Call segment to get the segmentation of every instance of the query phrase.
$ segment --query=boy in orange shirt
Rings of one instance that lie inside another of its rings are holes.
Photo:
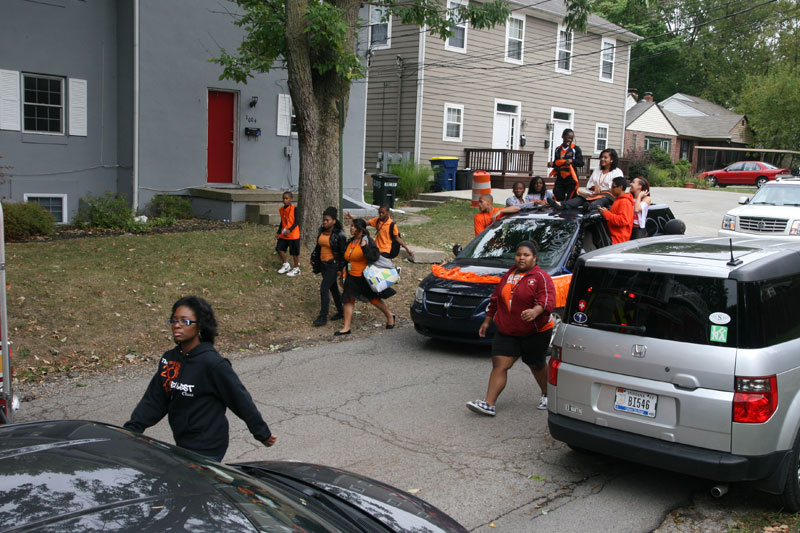
[[[282,200],[284,205],[279,209],[280,217],[280,223],[276,237],[277,241],[276,246],[276,250],[283,264],[278,271],[279,274],[287,274],[287,276],[294,277],[300,274],[299,260],[300,244],[300,232],[298,223],[295,214],[295,207],[292,203],[293,197],[293,192],[288,191],[283,193]],[[287,261],[285,253],[288,248],[294,264],[293,269]]]
[[[480,234],[483,230],[495,221],[494,214],[502,210],[501,208],[493,207],[493,198],[491,194],[484,194],[480,196],[479,203],[479,212],[474,217],[474,228],[476,236]],[[502,217],[502,214],[495,217],[498,219]]]

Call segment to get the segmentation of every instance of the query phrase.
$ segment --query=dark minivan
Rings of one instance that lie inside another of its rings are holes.
[[[583,253],[611,245],[611,239],[604,218],[597,212],[562,211],[548,207],[537,207],[502,219],[491,225],[462,249],[458,245],[454,246],[455,258],[443,265],[433,265],[432,272],[418,286],[410,312],[416,331],[425,336],[459,342],[489,344],[494,333],[493,324],[485,338],[478,337],[478,330],[484,318],[489,299],[500,278],[513,264],[516,245],[523,240],[533,240],[539,247],[538,264],[553,277],[558,295],[558,308],[563,307],[576,260]],[[663,234],[666,223],[675,218],[668,205],[660,204],[649,207],[647,226],[648,236]]]

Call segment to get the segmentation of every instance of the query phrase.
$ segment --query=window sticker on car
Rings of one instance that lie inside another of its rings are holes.
[[[578,303],[578,310],[581,311],[585,311],[586,309],[587,304],[585,300],[579,300]]]
[[[726,343],[727,341],[728,327],[720,325],[712,325],[710,332],[710,341],[717,342]]]
[[[584,324],[587,320],[588,318],[586,314],[582,312],[575,312],[573,316],[574,321],[579,324]]]
[[[729,315],[723,312],[715,312],[709,315],[709,321],[715,324],[720,325],[724,325],[730,323],[731,319]]]

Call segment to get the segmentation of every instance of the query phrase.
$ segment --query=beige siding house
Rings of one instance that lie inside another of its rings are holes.
[[[434,156],[459,156],[459,168],[466,167],[466,150],[498,150],[484,166],[499,166],[503,151],[518,153],[533,164],[511,173],[518,175],[543,174],[564,129],[574,128],[576,142],[587,156],[595,157],[608,146],[623,151],[630,46],[637,36],[598,17],[590,15],[587,33],[567,33],[561,25],[565,12],[561,0],[511,0],[512,14],[506,24],[481,32],[465,25],[457,28],[456,35],[444,41],[418,28],[384,20],[379,8],[373,7],[371,14],[365,162],[368,175],[380,167],[380,152],[409,153],[413,159],[424,163]],[[450,7],[465,0],[446,0]]]

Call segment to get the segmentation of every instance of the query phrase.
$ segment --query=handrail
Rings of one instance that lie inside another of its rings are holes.
[[[486,171],[490,173],[499,173],[504,177],[507,173],[520,174],[525,174],[532,177],[534,173],[534,152],[532,151],[501,149],[483,149],[465,148],[466,162],[466,168]]]

